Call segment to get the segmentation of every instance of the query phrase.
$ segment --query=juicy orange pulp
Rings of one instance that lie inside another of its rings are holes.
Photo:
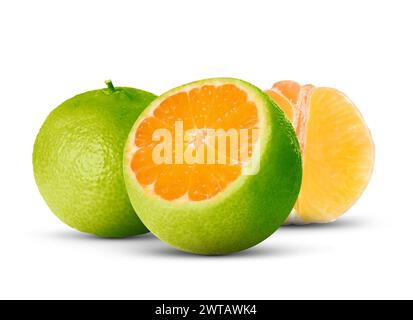
[[[331,88],[317,88],[311,85],[301,86],[297,83],[292,81],[283,81],[277,83],[267,92],[284,111],[293,124],[300,142],[303,160],[303,181],[299,197],[295,207],[296,213],[305,222],[328,222],[334,220],[348,210],[360,196],[366,187],[370,179],[374,161],[374,145],[368,128],[356,107],[343,93]]]
[[[172,142],[172,159],[176,159],[176,125],[177,121],[182,123],[183,131],[197,129],[201,134],[209,129],[237,130],[244,129],[258,129],[259,120],[257,106],[249,100],[247,93],[242,89],[233,84],[211,85],[203,84],[186,91],[178,92],[168,96],[162,100],[154,107],[153,112],[146,116],[138,125],[135,137],[136,150],[131,162],[131,166],[140,185],[166,200],[182,199],[192,201],[202,201],[213,197],[224,190],[241,175],[243,163],[240,161],[236,163],[229,161],[223,164],[217,162],[212,163],[200,162],[190,164],[183,162],[163,163],[159,164],[155,162],[152,156],[155,146],[158,142],[154,142],[154,134],[157,129],[166,129],[171,132]],[[183,150],[196,153],[204,149],[206,153],[207,142],[198,136],[193,139],[184,139]],[[248,135],[248,155],[252,154],[255,141]],[[239,161],[241,149],[237,156]],[[214,159],[218,158],[217,151]],[[227,151],[226,158],[230,157]],[[216,149],[218,144],[213,144]],[[229,148],[229,142],[225,145]]]

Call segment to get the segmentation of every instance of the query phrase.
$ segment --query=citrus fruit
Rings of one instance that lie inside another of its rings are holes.
[[[40,130],[35,141],[33,153],[33,163],[35,179],[41,194],[55,215],[68,225],[80,231],[104,237],[122,237],[145,233],[147,230],[136,215],[131,205],[125,188],[123,176],[123,149],[128,133],[141,112],[156,96],[148,92],[126,87],[115,87],[108,81],[108,88],[84,93],[67,100],[50,113]]]
[[[200,254],[215,255],[236,252],[254,246],[268,237],[284,222],[296,201],[300,186],[302,172],[299,146],[293,128],[282,112],[265,93],[249,83],[237,79],[215,78],[190,83],[168,91],[153,101],[137,120],[130,134],[125,150],[124,172],[128,192],[132,203],[141,220],[157,237],[180,250]]]
[[[303,180],[301,190],[294,211],[287,222],[296,223],[323,223],[333,221],[342,215],[354,204],[364,191],[371,177],[374,161],[374,144],[369,130],[359,111],[352,101],[344,94],[336,89],[319,87],[311,85],[301,86],[297,83],[292,81],[282,81],[277,83],[267,92],[276,103],[283,109],[295,128],[301,147],[303,163]]]

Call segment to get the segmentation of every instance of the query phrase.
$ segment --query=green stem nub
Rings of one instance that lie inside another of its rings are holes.
[[[105,83],[107,85],[108,89],[110,92],[114,92],[115,90],[115,88],[111,80],[106,80]]]

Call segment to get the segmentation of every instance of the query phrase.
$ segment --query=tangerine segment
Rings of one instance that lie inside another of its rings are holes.
[[[277,92],[281,94],[286,98],[294,105],[298,103],[300,96],[301,89],[302,89],[300,84],[294,81],[288,80],[283,80],[285,81],[281,81],[274,84],[271,90],[275,92]]]
[[[275,83],[271,89],[267,91],[267,93],[285,113],[287,117],[292,123],[297,135],[300,145],[301,152],[304,152],[305,143],[306,125],[308,115],[309,101],[312,91],[316,88],[312,85],[307,85],[301,86],[296,82],[287,80]]]
[[[292,122],[293,122],[294,113],[293,106],[292,102],[287,98],[280,92],[272,89],[271,89],[266,91],[266,92],[276,103],[284,112],[288,119]]]
[[[295,208],[304,221],[321,222],[327,222],[335,219],[349,209],[360,196],[366,187],[371,177],[374,160],[374,147],[370,133],[360,113],[352,102],[342,93],[334,89],[326,88],[318,88],[313,91],[309,104],[309,116],[306,125],[306,145],[303,160],[303,179],[302,188]]]
[[[210,199],[224,190],[241,175],[242,166],[246,164],[245,154],[251,157],[258,139],[257,134],[253,135],[251,130],[259,130],[259,120],[257,107],[255,103],[249,100],[248,95],[243,89],[233,84],[223,84],[219,85],[201,84],[201,85],[167,96],[151,109],[150,113],[139,122],[135,134],[135,143],[136,149],[130,164],[138,182],[149,190],[165,200],[172,201],[180,198],[191,201],[200,201]],[[224,156],[218,154],[223,150],[219,146],[219,133],[231,131],[236,131],[238,138],[236,145],[237,151],[235,155],[230,150],[230,138],[225,139]],[[162,143],[171,150],[170,162],[160,163],[154,160],[153,155],[158,143]],[[157,139],[157,133],[159,129],[167,129],[171,142],[164,141],[166,137]],[[212,142],[208,135],[212,130],[217,133]],[[184,160],[187,152],[194,161],[189,163]],[[213,151],[212,159],[208,153],[207,145],[210,144]],[[242,141],[245,132],[248,132],[248,137]],[[195,129],[193,136],[188,133]],[[183,146],[179,147],[181,139]],[[223,159],[224,163],[217,161]]]

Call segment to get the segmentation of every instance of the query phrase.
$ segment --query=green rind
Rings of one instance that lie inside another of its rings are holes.
[[[125,237],[149,232],[136,215],[130,203],[126,190],[123,177],[123,150],[124,142],[134,122],[147,105],[157,97],[153,94],[133,88],[117,87],[115,91],[104,89],[86,92],[67,100],[50,113],[39,132],[34,145],[33,156],[34,176],[40,192],[53,213],[66,224],[80,231],[103,237]]]
[[[133,206],[141,219],[151,232],[167,243],[181,250],[193,253],[211,255],[226,254],[243,250],[251,247],[261,242],[277,230],[291,212],[299,193],[302,175],[301,158],[298,142],[293,128],[280,109],[266,94],[256,87],[246,82],[237,79],[225,78],[209,79],[192,83],[184,86],[206,83],[213,81],[232,83],[248,89],[256,94],[256,101],[261,103],[267,124],[265,128],[261,128],[263,139],[261,150],[260,170],[257,175],[247,176],[242,176],[223,193],[209,200],[198,202],[169,202],[150,195],[139,186],[129,164],[128,146],[133,137],[137,125],[142,117],[146,115],[151,106],[140,116],[131,132],[125,152],[125,179],[128,192]],[[182,86],[166,93],[153,102],[153,106],[165,96],[184,87]]]

